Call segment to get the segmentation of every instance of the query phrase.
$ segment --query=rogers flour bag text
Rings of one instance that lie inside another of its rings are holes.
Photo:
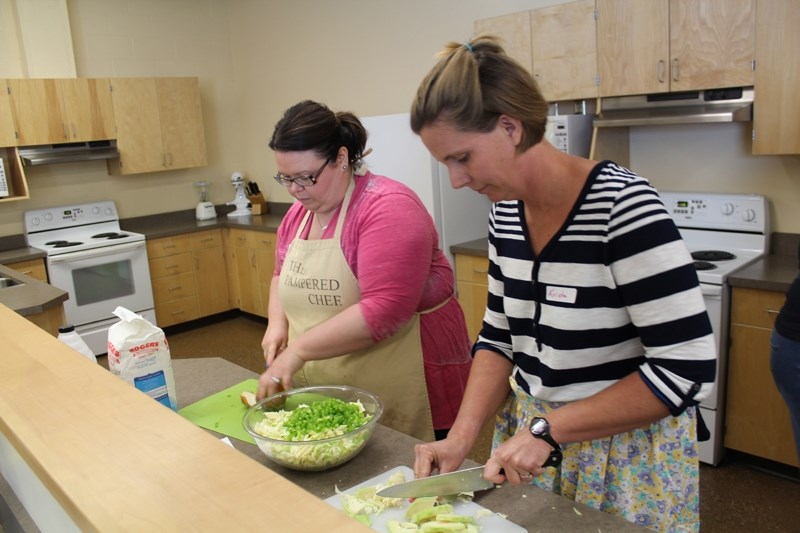
[[[161,403],[177,411],[177,403],[174,380],[168,343],[163,331],[141,316],[119,305],[113,313],[122,320],[109,328],[108,337],[108,362],[110,371],[136,387]]]

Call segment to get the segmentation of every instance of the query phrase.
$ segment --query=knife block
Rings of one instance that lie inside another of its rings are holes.
[[[251,205],[252,211],[252,215],[260,215],[268,213],[268,208],[263,194],[259,192],[258,194],[254,195],[248,194],[247,198]]]

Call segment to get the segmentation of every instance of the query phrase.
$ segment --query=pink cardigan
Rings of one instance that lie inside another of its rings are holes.
[[[361,292],[360,306],[374,340],[378,342],[392,335],[416,313],[435,307],[454,295],[454,275],[448,260],[438,246],[438,236],[433,220],[418,197],[410,188],[392,179],[367,172],[364,176],[355,176],[356,184],[343,228],[342,245],[345,257],[358,281]],[[437,311],[421,315],[421,337],[426,377],[435,429],[451,427],[462,398],[471,362],[471,343],[467,333],[462,310],[454,297]],[[294,237],[307,210],[296,202],[288,211],[278,230],[275,275],[280,273],[289,243]],[[332,239],[338,218],[337,212],[322,237]],[[301,237],[307,239],[310,223]]]

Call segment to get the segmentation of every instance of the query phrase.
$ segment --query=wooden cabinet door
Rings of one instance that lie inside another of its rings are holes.
[[[800,85],[800,57],[796,52],[800,47],[800,4],[795,0],[771,0],[757,2],[755,49],[756,67],[755,73],[754,134],[752,149],[754,154],[800,154],[800,100],[798,89]]]
[[[276,235],[273,233],[266,233],[260,232],[256,239],[256,245],[255,250],[261,300],[258,315],[268,318],[270,287],[275,266],[275,247]]]
[[[488,294],[488,258],[458,254],[455,256],[456,270],[456,282],[457,298],[464,313],[470,339],[474,342],[480,332],[487,302]]]
[[[240,310],[253,314],[258,314],[261,310],[261,294],[256,259],[254,240],[257,232],[239,229],[231,229],[228,233],[227,244],[229,248],[228,255],[234,280],[232,284],[234,291],[231,295],[231,299]]]
[[[487,33],[498,37],[504,49],[509,56],[517,61],[530,72],[532,71],[531,36],[530,16],[528,11],[524,11],[501,16],[478,20],[474,22],[474,30],[476,34]]]
[[[158,97],[155,78],[115,78],[111,80],[114,117],[117,131],[117,144],[121,157],[107,161],[110,174],[132,174],[164,170],[165,164],[159,114]]]
[[[735,288],[733,292],[731,314],[731,339],[728,364],[725,430],[724,443],[726,447],[786,464],[797,466],[798,462],[788,409],[775,384],[770,365],[770,339],[776,317],[785,300],[785,295],[777,292],[742,288]]]
[[[206,147],[200,95],[197,78],[158,78],[156,82],[158,97],[158,108],[165,163],[165,167],[170,169],[189,168],[207,165]]]
[[[569,3],[531,10],[530,33],[533,74],[545,98],[549,101],[592,98],[597,97],[597,53],[595,13],[595,0],[578,0]]]
[[[68,133],[71,142],[112,139],[116,138],[116,132],[111,91],[108,79],[81,78],[59,80],[63,97]]]
[[[670,0],[670,91],[676,91],[751,86],[754,82],[753,64],[755,45],[755,0]]]
[[[69,141],[60,83],[55,79],[8,79],[8,83],[18,136],[17,141],[20,146],[62,143]]]
[[[5,79],[0,79],[0,147],[9,147],[17,145],[16,130],[9,93],[9,89]]]
[[[192,243],[195,262],[195,278],[200,316],[207,316],[226,311],[231,309],[227,270],[221,230],[211,230],[192,234]]]
[[[665,92],[669,90],[669,0],[596,0],[597,18],[597,57],[599,80],[599,96],[614,96]]]

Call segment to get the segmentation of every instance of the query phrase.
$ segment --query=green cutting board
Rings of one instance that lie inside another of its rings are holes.
[[[247,390],[255,393],[259,382],[255,379],[248,379],[240,383],[207,397],[177,411],[188,420],[199,426],[251,444],[256,443],[243,426],[243,418],[248,409],[241,401],[240,392]]]

